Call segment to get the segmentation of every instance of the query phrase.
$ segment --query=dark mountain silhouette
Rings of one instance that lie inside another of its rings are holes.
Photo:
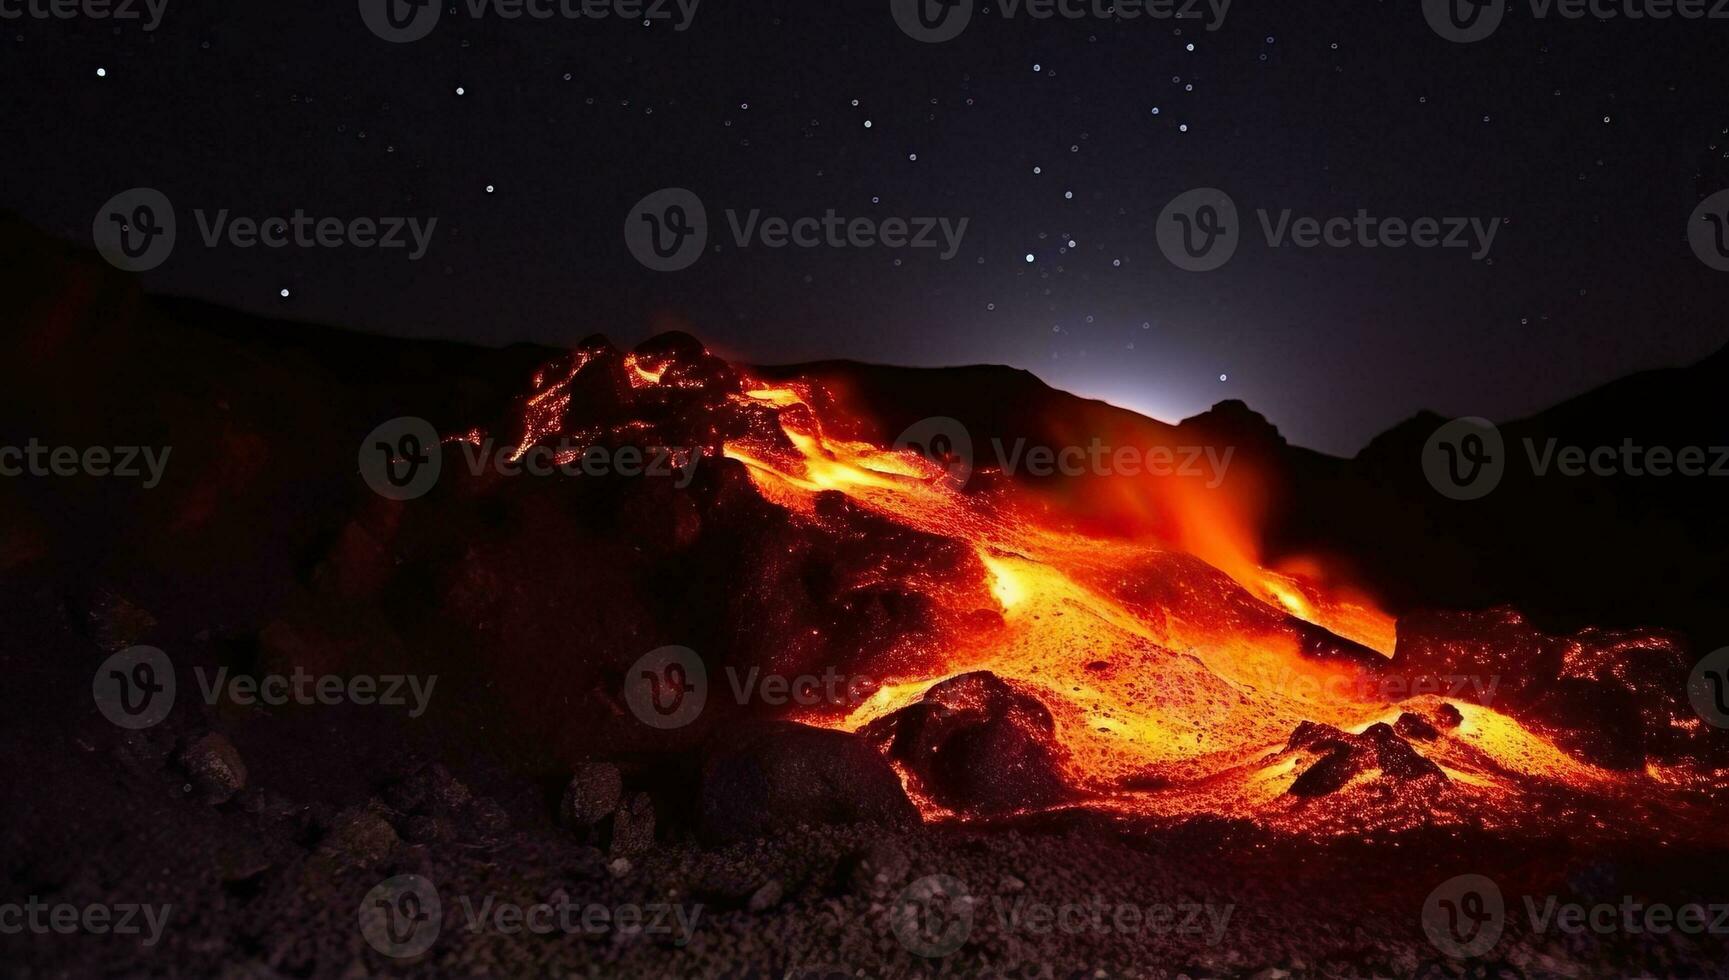
[[[394,339],[240,314],[193,300],[146,296],[133,278],[111,269],[91,252],[59,242],[8,216],[0,217],[0,307],[5,313],[2,443],[173,445],[175,456],[162,492],[141,495],[117,481],[0,481],[0,499],[15,530],[0,553],[0,573],[42,561],[66,574],[101,576],[110,566],[139,563],[192,576],[238,610],[264,608],[342,526],[356,498],[354,448],[383,419],[418,414],[449,432],[477,424],[501,432],[533,370],[562,352],[526,345],[490,350],[451,342]],[[1341,566],[1394,612],[1514,604],[1548,627],[1657,625],[1685,631],[1703,650],[1729,643],[1729,524],[1720,516],[1729,476],[1536,476],[1526,446],[1702,447],[1729,446],[1720,397],[1729,387],[1729,348],[1692,366],[1634,374],[1526,419],[1501,423],[1510,462],[1502,486],[1481,501],[1450,501],[1427,484],[1420,463],[1424,444],[1444,419],[1426,412],[1393,426],[1348,461],[1289,445],[1272,423],[1235,400],[1173,426],[1051,388],[1027,371],[990,365],[932,369],[831,362],[752,369],[767,379],[803,376],[827,383],[887,441],[920,419],[944,415],[964,422],[983,466],[999,444],[1201,445],[1233,448],[1237,462],[1255,472],[1267,559],[1318,554]]]

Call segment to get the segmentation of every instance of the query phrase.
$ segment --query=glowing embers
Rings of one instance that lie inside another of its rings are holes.
[[[625,355],[624,361],[627,379],[633,388],[645,388],[660,385],[671,361],[665,360],[654,362],[634,353]]]
[[[530,448],[550,437],[560,434],[570,402],[570,385],[596,356],[588,350],[578,350],[570,353],[565,365],[552,364],[537,372],[534,378],[534,391],[526,401],[523,413],[523,434],[509,457],[512,462],[520,460]]]

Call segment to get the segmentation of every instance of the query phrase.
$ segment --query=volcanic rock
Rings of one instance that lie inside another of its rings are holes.
[[[434,763],[427,770],[430,783],[431,800],[434,804],[448,811],[455,811],[460,809],[472,799],[472,795],[467,786],[455,778],[442,764]]]
[[[1327,795],[1342,789],[1356,775],[1366,768],[1363,754],[1348,746],[1341,745],[1332,750],[1299,776],[1289,789],[1291,795],[1307,797]]]
[[[247,771],[239,752],[225,736],[217,733],[209,733],[187,744],[181,751],[176,761],[191,779],[194,789],[205,802],[216,804],[227,802],[244,788],[247,780]]]
[[[235,797],[236,804],[244,812],[254,815],[267,822],[284,821],[296,815],[296,809],[291,800],[281,794],[249,785]]]
[[[1421,612],[1407,615],[1399,619],[1395,651],[1388,673],[1405,678],[1412,692],[1450,693],[1485,704],[1501,699],[1526,700],[1529,691],[1559,676],[1564,662],[1564,643],[1535,629],[1515,610],[1504,607],[1477,612]],[[1459,680],[1469,683],[1460,688]]]
[[[607,763],[589,763],[578,767],[574,772],[563,794],[560,809],[561,822],[567,827],[573,829],[587,828],[601,821],[618,808],[623,789],[621,775],[616,767]]]
[[[753,913],[760,913],[772,908],[780,903],[784,893],[784,888],[778,879],[770,879],[752,894],[747,905],[749,911]]]
[[[893,768],[864,740],[846,733],[779,721],[751,723],[712,742],[701,770],[698,807],[698,833],[712,843],[770,836],[801,824],[827,825],[866,822],[897,826],[917,823],[919,815],[907,797]]]
[[[383,801],[393,809],[406,814],[422,812],[430,800],[430,780],[422,770],[384,786],[380,794]]]
[[[407,818],[402,824],[402,838],[410,842],[420,844],[449,842],[456,839],[457,835],[454,826],[447,817],[418,814]]]
[[[1400,780],[1412,780],[1427,776],[1446,778],[1437,765],[1420,754],[1390,726],[1384,723],[1377,723],[1366,730],[1362,736],[1373,749],[1376,764],[1384,774]]]
[[[137,644],[157,626],[157,620],[151,613],[124,597],[103,589],[87,600],[82,611],[83,625],[88,636],[106,652],[114,652]]]
[[[377,800],[347,808],[337,815],[330,832],[320,844],[318,850],[320,855],[350,864],[369,866],[385,859],[400,839],[386,818],[387,811]]]
[[[656,556],[673,554],[689,548],[700,536],[702,528],[701,513],[691,495],[677,490],[666,480],[645,481],[643,490],[626,496],[619,505],[615,517],[619,529],[641,548]],[[686,466],[686,458],[677,458],[670,461],[673,466]],[[703,460],[697,459],[696,466],[703,466]]]
[[[1404,712],[1395,720],[1394,729],[1397,734],[1409,740],[1424,741],[1431,741],[1437,739],[1440,734],[1436,727],[1420,716],[1409,712]]]
[[[1477,612],[1428,612],[1401,618],[1391,672],[1404,678],[1415,692],[1445,692],[1511,713],[1548,731],[1564,747],[1605,768],[1641,769],[1648,757],[1701,760],[1718,750],[1692,722],[1685,694],[1690,661],[1679,639],[1662,631],[1585,629],[1571,636],[1550,636],[1528,623],[1516,610],[1500,608]]]
[[[933,686],[919,702],[872,722],[861,734],[885,746],[890,756],[903,762],[919,780],[921,787],[939,802],[954,809],[978,813],[1003,813],[1060,803],[1070,795],[1057,767],[1053,717],[1041,702],[986,670],[958,676]]]
[[[1360,735],[1348,733],[1332,727],[1304,721],[1293,733],[1285,751],[1304,751],[1324,753],[1321,758],[1300,774],[1289,789],[1290,794],[1303,797],[1325,796],[1338,791],[1360,774],[1376,770],[1384,777],[1400,782],[1409,782],[1432,776],[1445,780],[1445,775],[1437,765],[1420,754],[1392,726],[1382,723],[1372,725]]]
[[[655,812],[652,799],[647,793],[638,792],[633,794],[613,811],[609,828],[609,853],[615,856],[640,853],[653,847],[655,831]]]
[[[405,814],[418,813],[432,813],[454,818],[462,814],[472,800],[472,793],[440,763],[431,763],[418,768],[407,776],[384,787],[381,794],[383,802],[393,809]]]
[[[842,494],[830,491],[815,496],[816,524],[766,521],[751,530],[743,555],[751,583],[729,602],[729,628],[737,643],[734,655],[739,663],[760,666],[763,672],[790,676],[821,675],[831,667],[852,678],[870,675],[885,656],[919,638],[935,639],[963,626],[955,611],[934,600],[932,589],[970,580],[981,583],[985,571],[972,550],[953,539],[913,530],[862,507]]]
[[[853,893],[866,896],[880,896],[897,885],[907,876],[911,866],[910,858],[902,848],[888,840],[879,840],[868,845],[853,856],[848,881],[849,886]]]
[[[161,770],[175,753],[176,746],[173,737],[163,730],[158,728],[124,732],[115,744],[112,750],[117,760],[129,768],[141,772],[153,772]]]
[[[1305,720],[1299,724],[1287,741],[1286,751],[1329,743],[1346,744],[1351,737],[1336,727]]]
[[[462,826],[467,836],[484,840],[495,839],[510,830],[511,822],[508,813],[500,804],[490,799],[481,798],[474,800],[462,813]]]
[[[599,848],[591,846],[578,847],[565,861],[565,869],[570,876],[579,880],[595,880],[605,877],[607,873],[607,860],[605,855]]]

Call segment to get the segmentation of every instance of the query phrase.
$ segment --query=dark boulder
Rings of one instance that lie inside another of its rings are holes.
[[[617,809],[622,797],[623,787],[621,775],[617,767],[607,763],[588,763],[576,768],[563,794],[560,809],[560,822],[569,829],[583,829],[598,823]]]
[[[1395,655],[1387,671],[1405,681],[1411,693],[1447,693],[1508,713],[1543,730],[1567,750],[1595,764],[1621,770],[1641,770],[1648,759],[1703,762],[1720,750],[1692,721],[1685,695],[1690,662],[1681,639],[1664,631],[1587,629],[1565,636],[1546,634],[1512,609],[1499,608],[1476,612],[1427,612],[1400,618]],[[1457,725],[1455,708],[1453,718],[1441,717],[1441,728]]]
[[[1366,769],[1364,755],[1348,746],[1342,745],[1334,748],[1299,776],[1290,788],[1289,793],[1296,796],[1311,797],[1327,795],[1342,789],[1350,779]]]
[[[1394,723],[1394,729],[1397,734],[1410,741],[1432,741],[1439,738],[1440,732],[1435,726],[1421,716],[1410,712],[1403,712]]]
[[[203,801],[213,804],[225,803],[246,787],[247,769],[238,751],[226,737],[217,733],[209,733],[186,744],[179,753],[177,762],[190,779],[192,788]]]
[[[870,844],[851,856],[847,879],[850,890],[855,894],[867,897],[879,896],[898,886],[909,873],[911,865],[910,856],[892,840],[880,840]]]
[[[803,824],[828,825],[867,822],[893,826],[915,824],[919,818],[891,765],[864,740],[843,732],[814,728],[789,722],[755,722],[717,738],[709,748],[701,770],[698,813],[699,832],[706,841],[717,843],[770,836]]]
[[[350,807],[338,814],[327,836],[320,842],[317,852],[319,857],[341,865],[367,867],[378,864],[388,856],[399,841],[397,833],[388,820],[389,811],[378,800]]]
[[[654,845],[656,820],[652,798],[645,793],[633,793],[617,807],[612,815],[608,830],[609,853],[614,857],[637,854],[649,850]]]
[[[958,676],[931,687],[921,701],[873,722],[860,733],[880,744],[918,779],[921,789],[942,805],[965,813],[996,814],[1057,805],[1073,797],[1060,772],[1053,717],[1040,701],[991,673],[982,671]]]
[[[1417,752],[1415,748],[1386,723],[1378,723],[1366,730],[1361,737],[1367,743],[1374,755],[1375,764],[1384,774],[1397,780],[1406,781],[1432,776],[1445,779],[1445,775],[1437,765]]]
[[[1318,759],[1300,774],[1289,789],[1291,795],[1303,797],[1325,796],[1339,791],[1360,774],[1375,772],[1380,778],[1405,783],[1432,777],[1445,782],[1447,777],[1436,764],[1422,755],[1392,726],[1382,723],[1372,725],[1361,734],[1348,733],[1333,727],[1304,721],[1293,733],[1284,751],[1319,755]],[[1399,720],[1428,724],[1408,714]]]

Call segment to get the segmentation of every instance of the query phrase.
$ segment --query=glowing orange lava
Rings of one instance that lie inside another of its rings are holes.
[[[990,473],[971,486],[937,461],[872,442],[827,391],[805,381],[770,384],[733,374],[718,387],[669,356],[623,358],[621,384],[646,399],[684,391],[718,400],[753,421],[724,440],[724,456],[744,467],[758,495],[802,521],[823,525],[827,493],[900,527],[957,544],[968,573],[917,586],[957,624],[898,666],[875,665],[870,698],[845,712],[810,710],[801,721],[856,732],[920,702],[936,683],[983,670],[1046,707],[1054,724],[1055,762],[1075,804],[1155,818],[1219,815],[1303,834],[1360,833],[1417,826],[1536,826],[1574,800],[1614,797],[1624,813],[1649,807],[1699,818],[1678,788],[1712,781],[1706,774],[1647,766],[1644,772],[1611,772],[1588,763],[1486,699],[1408,691],[1390,680],[1396,623],[1363,594],[1306,559],[1267,568],[1260,559],[1254,502],[1229,487],[1115,480],[1092,485],[1129,530],[1106,532],[1073,516],[1048,494]],[[524,405],[518,455],[548,437],[568,434],[572,384],[597,355],[580,351],[540,372]],[[953,817],[897,762],[912,797],[930,818]]]
[[[918,700],[936,681],[982,669],[1035,694],[1053,713],[1067,781],[1091,794],[1092,805],[1173,817],[1203,813],[1255,817],[1267,826],[1305,832],[1362,831],[1389,824],[1514,821],[1519,797],[1549,784],[1585,792],[1618,793],[1629,778],[1583,763],[1502,712],[1461,704],[1462,720],[1448,738],[1423,746],[1448,779],[1445,789],[1417,802],[1358,778],[1338,798],[1375,797],[1373,806],[1339,805],[1322,814],[1287,791],[1314,755],[1284,748],[1295,727],[1308,720],[1356,734],[1409,713],[1434,715],[1445,709],[1440,697],[1404,698],[1362,662],[1303,657],[1291,616],[1391,656],[1394,620],[1358,595],[1323,595],[1306,580],[1254,564],[1251,529],[1230,525],[1227,510],[1191,487],[1178,543],[1108,540],[1043,525],[1006,490],[978,496],[965,493],[942,467],[921,456],[827,434],[807,388],[791,385],[753,390],[743,397],[781,410],[784,442],[752,439],[727,444],[726,455],[746,465],[761,495],[798,513],[813,514],[816,495],[830,490],[906,526],[968,543],[988,574],[989,596],[947,596],[956,603],[987,603],[1001,614],[1005,629],[957,639],[935,674],[892,678],[844,719],[813,717],[808,721],[854,731]],[[941,808],[924,801],[928,816],[943,816]]]

